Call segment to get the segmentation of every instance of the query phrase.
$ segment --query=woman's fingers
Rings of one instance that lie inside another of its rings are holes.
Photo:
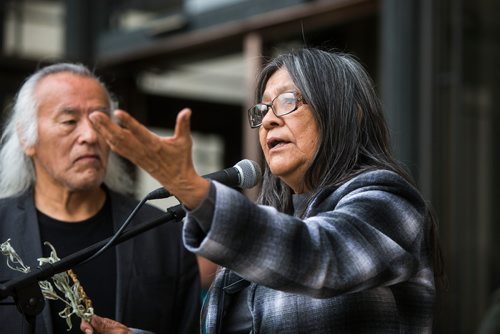
[[[122,110],[116,110],[114,113],[115,118],[117,119],[118,123],[122,129],[128,130],[132,135],[142,142],[149,142],[157,137],[157,136],[140,123],[126,112]]]
[[[112,150],[142,167],[144,148],[150,148],[154,149],[158,144],[159,138],[139,123],[124,111],[116,111],[117,120],[123,125],[120,126],[115,123],[105,114],[101,112],[92,112],[89,117],[97,131],[102,135]]]
[[[97,131],[103,136],[110,145],[117,146],[123,143],[133,135],[139,139],[148,139],[151,135],[149,130],[139,123],[127,113],[121,110],[118,110],[114,112],[119,125],[113,122],[109,116],[102,112],[98,111],[92,112],[89,117]]]
[[[189,188],[192,180],[197,175],[192,162],[192,142],[190,126],[191,109],[183,109],[177,116],[174,133],[172,137],[161,137],[153,133],[123,110],[117,110],[114,114],[118,124],[114,123],[104,112],[92,112],[89,117],[95,128],[102,136],[114,152],[126,158],[146,171],[170,191],[179,190],[182,194],[183,188]]]
[[[121,146],[123,142],[126,142],[127,132],[122,128],[113,122],[107,115],[102,112],[97,111],[92,113],[88,116],[94,127],[99,133],[106,141],[113,151],[117,151]]]
[[[186,109],[181,110],[177,116],[175,129],[174,136],[176,138],[190,137],[191,133],[190,132],[190,126],[191,110],[186,108]]]

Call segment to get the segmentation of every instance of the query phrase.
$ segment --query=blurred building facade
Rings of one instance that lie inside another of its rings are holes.
[[[498,211],[500,179],[496,172],[500,157],[500,2],[493,0],[172,0],[5,0],[0,3],[0,104],[3,118],[16,91],[26,76],[42,65],[57,61],[82,62],[95,69],[115,94],[121,106],[147,125],[167,132],[173,126],[177,112],[185,106],[194,109],[192,127],[202,143],[197,154],[201,174],[234,164],[243,157],[260,161],[256,132],[248,129],[245,110],[254,103],[253,92],[256,75],[267,58],[285,49],[304,46],[311,46],[350,52],[358,57],[374,78],[385,107],[397,156],[410,168],[425,196],[433,205],[438,217],[449,285],[441,294],[436,313],[435,333],[474,333],[489,306],[491,293],[500,286],[500,228]]]

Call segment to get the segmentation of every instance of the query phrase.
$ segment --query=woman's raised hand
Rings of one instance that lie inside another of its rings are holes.
[[[153,133],[123,110],[117,110],[113,113],[117,120],[118,124],[114,123],[105,113],[98,111],[91,113],[89,117],[98,133],[102,136],[113,151],[129,160],[143,169],[162,184],[169,192],[173,194],[188,207],[195,208],[208,193],[209,183],[196,173],[192,160],[192,141],[190,127],[191,109],[183,109],[177,117],[174,135],[170,137],[161,137]]]

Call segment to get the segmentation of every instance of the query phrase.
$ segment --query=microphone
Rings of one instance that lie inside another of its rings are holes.
[[[245,189],[251,188],[257,185],[261,181],[262,175],[261,169],[256,162],[248,159],[245,159],[240,161],[232,167],[205,175],[202,177],[217,181],[231,187],[237,187]],[[145,198],[148,200],[160,199],[170,197],[171,195],[165,188],[161,187],[154,190],[147,194]]]
[[[238,187],[246,189],[256,186],[260,181],[262,177],[262,173],[260,167],[255,161],[246,159],[242,160],[232,167],[205,175],[204,178],[215,180],[231,187]],[[123,232],[142,205],[149,200],[160,199],[170,197],[171,195],[165,188],[161,187],[152,191],[145,196],[134,209],[127,219],[114,235],[114,236],[109,239],[107,243],[103,246],[91,256],[79,263],[80,265],[92,260],[101,254],[106,250],[121,236]],[[179,216],[177,214],[173,216]]]

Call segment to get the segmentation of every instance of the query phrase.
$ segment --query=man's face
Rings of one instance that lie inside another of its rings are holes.
[[[72,191],[88,190],[100,186],[104,179],[108,162],[109,148],[105,142],[94,129],[88,117],[91,112],[98,110],[105,111],[109,110],[108,98],[103,87],[94,79],[66,72],[48,75],[39,82],[35,90],[35,96],[38,102],[38,140],[34,146],[25,148],[26,154],[32,158],[35,167],[37,186],[53,186]]]

